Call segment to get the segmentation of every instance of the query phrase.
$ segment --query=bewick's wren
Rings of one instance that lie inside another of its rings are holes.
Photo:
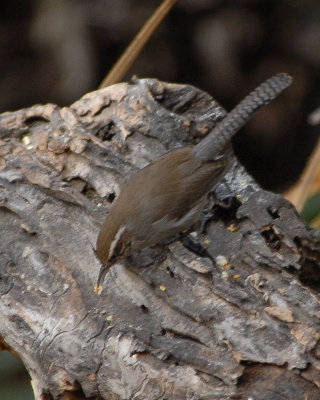
[[[198,220],[206,201],[207,194],[219,181],[228,167],[229,149],[231,139],[240,128],[249,120],[258,109],[272,100],[291,83],[291,77],[283,73],[269,79],[263,83],[252,92],[237,106],[196,146],[189,146],[170,151],[133,175],[121,192],[107,216],[100,231],[97,242],[97,255],[102,264],[95,292],[101,293],[103,280],[109,268],[118,261],[144,248],[158,243],[168,237],[188,228]]]

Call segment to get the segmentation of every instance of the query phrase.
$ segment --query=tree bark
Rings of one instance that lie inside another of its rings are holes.
[[[320,235],[303,222],[291,204],[278,195],[261,190],[236,159],[230,170],[213,191],[204,217],[203,230],[157,248],[145,250],[126,263],[114,265],[107,275],[101,297],[93,292],[100,266],[94,251],[97,234],[105,215],[126,179],[136,170],[144,166],[171,148],[196,142],[227,114],[210,96],[191,86],[164,83],[150,78],[116,85],[88,94],[69,107],[46,104],[0,115],[0,334],[2,347],[11,349],[22,359],[31,376],[36,399],[57,399],[72,393],[73,398],[131,399],[291,399],[320,399],[320,269]]]

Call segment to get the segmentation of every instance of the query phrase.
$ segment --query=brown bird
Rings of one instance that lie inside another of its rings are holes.
[[[102,290],[102,283],[109,268],[120,260],[146,247],[157,244],[165,239],[186,229],[198,221],[206,201],[208,192],[217,184],[230,165],[230,145],[231,139],[235,134],[253,115],[258,109],[269,102],[291,84],[291,77],[283,73],[270,78],[259,86],[243,100],[197,145],[184,147],[169,152],[134,174],[124,187],[107,216],[98,235],[96,253],[102,264],[95,291],[100,294]]]

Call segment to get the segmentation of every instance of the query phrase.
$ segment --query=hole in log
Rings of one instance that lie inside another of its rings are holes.
[[[68,183],[72,189],[80,193],[86,197],[90,199],[92,199],[96,196],[96,192],[92,185],[80,178],[72,178]]]
[[[81,192],[83,195],[90,198],[95,192],[94,188],[89,184],[87,182]]]
[[[299,275],[300,280],[303,284],[308,286],[315,290],[319,291],[320,287],[320,269],[319,264],[311,260],[306,260],[303,264],[302,269]]]
[[[320,291],[320,256],[319,251],[311,249],[304,244],[304,240],[299,238],[295,236],[294,241],[301,256],[301,269],[299,274],[299,278],[302,283],[307,286],[315,290]]]
[[[141,309],[144,313],[148,313],[149,312],[149,308],[142,304],[140,307]]]
[[[75,390],[66,390],[63,392],[62,399],[75,400],[79,400],[84,399],[86,398],[81,386],[77,380],[74,384]],[[51,396],[50,399],[51,400]],[[49,398],[47,399],[49,400]]]
[[[276,251],[280,250],[281,246],[281,235],[279,235],[275,232],[274,228],[270,225],[267,225],[261,229],[261,233],[267,244],[272,250]]]
[[[46,123],[50,122],[49,120],[41,116],[34,116],[30,117],[25,120],[25,124],[30,126],[36,123]]]
[[[111,141],[114,136],[116,133],[116,127],[113,121],[110,121],[109,123],[101,128],[97,131],[96,136],[102,140],[103,141]]]
[[[108,194],[107,199],[108,202],[111,203],[113,202],[116,196],[114,192],[112,192]]]
[[[172,270],[168,267],[167,266],[167,271],[168,271],[171,278],[174,278],[175,276],[175,275]]]
[[[227,226],[236,221],[237,220],[236,215],[238,209],[241,205],[240,201],[235,197],[233,196],[220,196],[219,198],[215,197],[214,202],[215,200],[215,205],[213,206],[212,213],[213,217],[216,218],[221,219]]]
[[[269,214],[273,219],[277,219],[280,218],[279,214],[277,209],[274,209],[270,207],[269,208],[268,206],[267,211]]]

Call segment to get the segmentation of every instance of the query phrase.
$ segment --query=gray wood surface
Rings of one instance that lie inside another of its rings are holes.
[[[320,331],[319,266],[320,248],[319,233],[305,225],[291,205],[280,196],[262,190],[236,160],[223,180],[213,191],[207,213],[211,215],[202,234],[193,234],[165,246],[144,251],[125,264],[117,264],[108,272],[101,297],[93,292],[100,266],[94,251],[96,238],[106,212],[129,176],[171,148],[195,142],[205,135],[225,114],[224,110],[206,94],[190,86],[165,83],[149,79],[116,85],[88,94],[69,107],[46,104],[0,115],[0,344],[18,354],[30,373],[37,399],[55,399],[72,391],[75,398],[132,399],[292,399],[320,399]]]

